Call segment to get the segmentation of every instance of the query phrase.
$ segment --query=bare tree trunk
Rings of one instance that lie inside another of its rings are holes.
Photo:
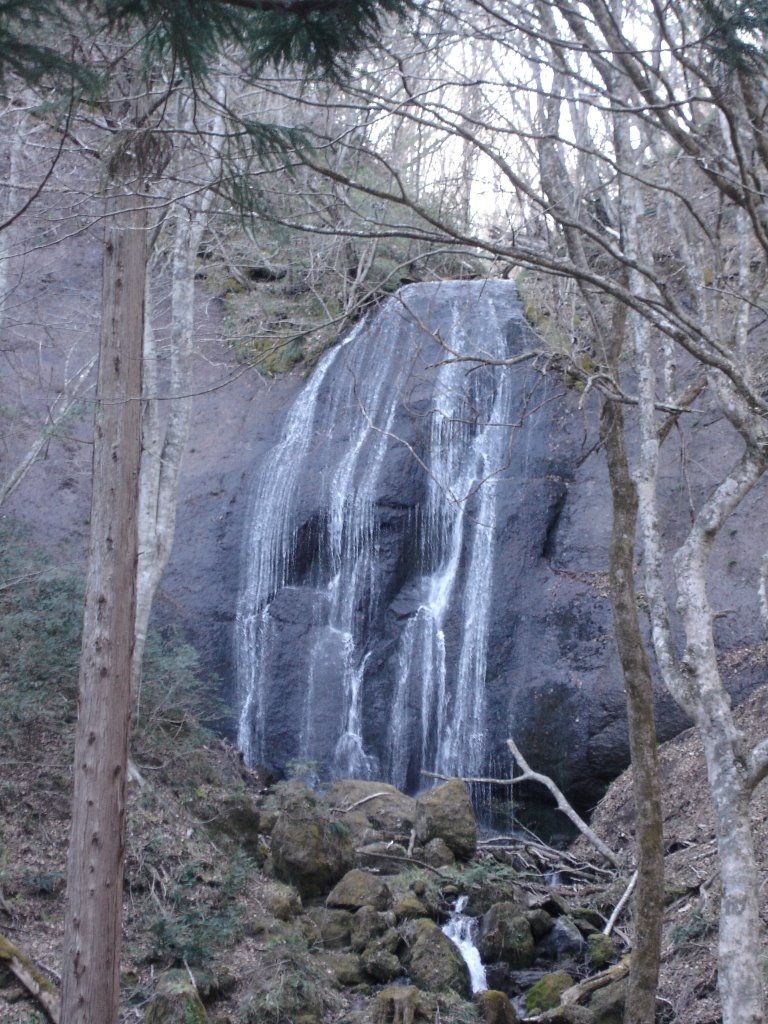
[[[79,705],[75,747],[72,827],[69,852],[61,1024],[110,1024],[118,1019],[126,781],[130,711],[131,662],[134,640],[137,546],[137,520],[140,441],[141,348],[144,319],[147,209],[145,200],[127,181],[135,175],[134,160],[125,154],[122,174],[113,157],[109,171],[114,185],[107,201],[103,277],[103,303],[95,418],[90,542],[83,631]]]
[[[606,402],[603,409],[601,434],[607,457],[612,498],[613,527],[609,550],[609,571],[615,636],[622,667],[626,697],[636,818],[635,838],[637,877],[634,904],[634,933],[624,1019],[625,1024],[653,1024],[661,953],[664,867],[662,813],[659,789],[658,762],[651,675],[638,619],[634,582],[634,554],[637,513],[637,493],[629,471],[625,447],[623,409],[619,402]]]

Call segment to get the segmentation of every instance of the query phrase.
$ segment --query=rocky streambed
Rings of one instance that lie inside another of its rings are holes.
[[[282,1019],[300,1024],[329,1020],[361,1024],[410,1024],[419,1020],[510,1022],[526,1019],[569,1021],[580,1024],[609,1024],[622,1019],[624,966],[622,939],[604,933],[606,919],[622,890],[622,881],[525,837],[480,842],[469,792],[463,781],[453,779],[412,799],[386,783],[337,780],[321,795],[297,780],[281,784],[246,811],[233,805],[216,823],[223,833],[250,833],[250,852],[268,878],[261,900],[262,914],[251,915],[247,931],[263,948],[283,949],[299,939],[314,958],[312,965],[295,965],[291,996],[283,1017],[276,1014],[268,977],[254,982],[237,1018],[260,1024]],[[145,1018],[153,1024],[208,1019],[193,972],[172,971],[159,978]],[[327,989],[342,995],[341,1002],[325,998],[317,985],[318,966]],[[463,926],[457,931],[456,910],[459,900]]]

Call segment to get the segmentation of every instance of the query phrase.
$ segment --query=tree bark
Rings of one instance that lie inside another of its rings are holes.
[[[635,839],[637,870],[637,883],[634,902],[634,933],[624,1019],[625,1024],[653,1024],[661,953],[664,869],[662,816],[651,674],[638,619],[634,581],[634,553],[638,503],[636,489],[630,475],[625,448],[623,408],[618,402],[605,402],[602,415],[601,434],[607,457],[612,498],[613,525],[609,551],[609,572],[615,637],[622,667],[626,698],[636,819]]]
[[[102,321],[96,401],[90,541],[83,630],[78,719],[75,746],[73,808],[69,856],[61,1024],[108,1024],[118,1019],[126,781],[130,719],[130,686],[135,616],[138,483],[140,456],[140,399],[145,290],[147,203],[127,182],[134,176],[130,144],[126,144],[122,171],[111,161],[112,190],[107,199],[102,295]]]

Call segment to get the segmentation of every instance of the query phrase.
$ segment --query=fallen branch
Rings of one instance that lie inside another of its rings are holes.
[[[409,856],[405,856],[375,852],[368,852],[363,848],[357,848],[355,853],[377,860],[382,859],[416,866],[432,872],[445,881],[450,879],[450,877],[431,865],[418,859]]]
[[[59,1024],[60,1014],[60,999],[57,991],[51,982],[47,979],[30,958],[5,936],[0,932],[0,961],[4,962],[17,979],[38,1001],[54,1024]]]
[[[604,935],[609,935],[630,897],[636,885],[639,871],[635,870],[624,892],[609,918],[603,930]]]
[[[462,781],[469,784],[486,784],[502,786],[511,786],[524,782],[537,782],[545,786],[554,797],[559,810],[566,815],[575,826],[609,863],[618,869],[619,863],[617,856],[594,832],[571,806],[562,792],[548,776],[532,771],[518,748],[512,739],[507,739],[507,744],[515,760],[522,770],[522,774],[506,779],[462,777]],[[452,777],[422,770],[421,774],[427,777],[445,780]]]
[[[331,809],[331,813],[337,813],[346,814],[370,801],[380,797],[391,796],[391,792],[383,791],[379,791],[364,797],[358,800],[349,806],[343,807],[335,807]]]
[[[522,770],[522,774],[510,780],[514,784],[522,782],[533,781],[544,785],[554,797],[558,808],[566,816],[605,859],[615,867],[619,868],[619,862],[615,853],[604,843],[571,806],[562,792],[548,776],[532,771],[513,740],[509,738],[506,742],[508,747],[514,758]]]
[[[630,955],[627,954],[616,964],[599,973],[580,982],[564,991],[560,998],[561,1005],[576,1005],[593,992],[625,977],[629,973]]]

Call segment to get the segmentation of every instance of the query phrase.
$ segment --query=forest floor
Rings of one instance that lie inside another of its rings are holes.
[[[308,945],[298,927],[275,917],[274,882],[257,867],[265,840],[243,831],[237,844],[227,837],[227,813],[235,806],[260,804],[264,781],[246,768],[228,743],[203,730],[189,717],[166,708],[154,730],[140,734],[134,755],[144,771],[145,785],[131,785],[126,866],[122,1022],[141,1021],[157,975],[170,966],[190,965],[202,991],[208,987],[210,1020],[222,1024],[255,1021],[273,1024],[301,1019],[300,1007],[310,1001],[325,1022],[368,1022],[375,987],[341,988],[333,978],[335,953]],[[0,736],[0,931],[30,955],[55,982],[60,971],[70,787],[71,719],[69,723],[27,722],[25,734],[6,729]],[[716,1024],[720,1019],[716,989],[716,937],[719,894],[715,845],[701,751],[693,730],[662,747],[667,903],[659,1019],[674,1024]],[[623,775],[611,787],[592,817],[593,827],[626,861],[628,876],[632,858],[633,817],[629,774]],[[9,977],[0,975],[0,1020],[5,1024],[32,1024],[46,1019],[29,995]],[[614,877],[601,887],[593,882],[561,886],[561,894],[572,903],[607,905],[617,900],[623,886]],[[761,736],[768,710],[768,686],[756,691],[736,712],[750,742]],[[763,782],[753,801],[753,824],[762,880],[768,867],[768,786]],[[471,1006],[464,1004],[440,1015],[442,1022],[474,1019]],[[593,853],[581,839],[571,850],[587,863]],[[631,918],[626,914],[618,923],[619,935],[631,935]],[[258,1015],[251,1009],[254,997],[260,1002]]]

